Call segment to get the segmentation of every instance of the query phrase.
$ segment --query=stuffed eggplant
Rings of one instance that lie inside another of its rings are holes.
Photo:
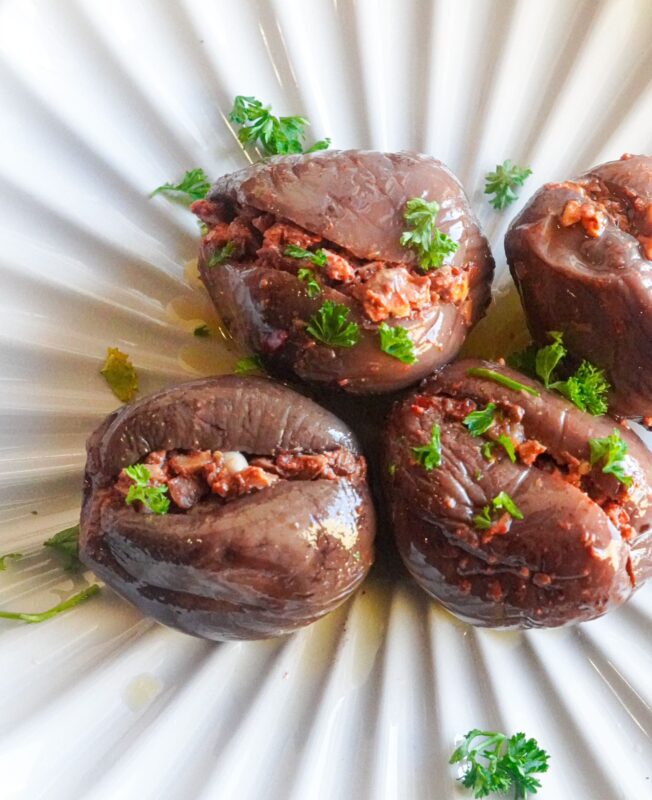
[[[161,392],[115,412],[89,437],[81,525],[80,549],[82,561],[115,590],[156,620],[194,635],[217,640],[262,638],[286,634],[315,620],[342,603],[363,580],[373,560],[374,512],[365,477],[366,464],[349,429],[338,419],[303,396],[265,379],[227,376],[190,382]]]
[[[625,601],[652,573],[652,456],[635,434],[606,417],[592,417],[534,381],[498,364],[466,359],[443,369],[394,408],[386,432],[387,491],[396,540],[405,564],[420,585],[457,615],[474,624],[507,628],[555,626],[592,619]]]
[[[270,159],[219,179],[204,200],[193,203],[193,210],[208,228],[200,250],[200,275],[217,309],[232,335],[240,344],[262,355],[271,370],[323,385],[338,386],[351,393],[385,393],[416,382],[456,356],[469,330],[488,306],[494,264],[486,241],[471,211],[461,185],[442,163],[423,155],[361,151],[330,151]]]
[[[506,235],[505,246],[511,272],[520,294],[530,330],[537,344],[546,344],[549,331],[561,331],[569,351],[578,359],[586,359],[606,371],[613,390],[610,405],[611,413],[652,423],[652,157],[624,155],[620,160],[603,164],[568,182],[545,184],[512,223]]]

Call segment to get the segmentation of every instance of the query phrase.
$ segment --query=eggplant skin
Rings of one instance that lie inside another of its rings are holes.
[[[412,385],[457,355],[470,329],[483,315],[489,303],[494,261],[459,181],[441,162],[421,154],[354,151],[330,151],[270,159],[219,179],[209,193],[209,201],[251,207],[293,223],[340,246],[358,258],[416,265],[415,252],[400,245],[400,237],[406,226],[403,217],[407,200],[416,196],[439,202],[438,227],[460,245],[447,262],[469,272],[469,294],[459,305],[443,302],[403,319],[388,320],[408,330],[418,362],[406,365],[380,350],[377,326],[366,318],[358,301],[334,288],[326,288],[318,297],[308,299],[304,286],[294,274],[260,266],[248,261],[227,261],[218,267],[208,267],[202,251],[199,262],[201,278],[226,326],[239,343],[261,354],[272,368],[283,374],[295,374],[303,381],[339,387],[353,394],[384,393]],[[360,342],[352,348],[334,348],[318,344],[305,333],[305,324],[327,299],[350,307],[349,319],[360,326]],[[283,345],[272,352],[268,345],[281,337]]]
[[[626,542],[608,515],[591,498],[556,474],[500,457],[491,465],[480,454],[481,439],[472,437],[462,423],[444,419],[436,409],[415,409],[415,398],[438,396],[474,400],[480,409],[490,402],[509,402],[523,407],[525,435],[544,444],[551,453],[567,453],[581,460],[589,460],[588,439],[608,436],[616,425],[612,419],[584,414],[566,400],[504,366],[469,358],[446,367],[394,407],[385,434],[386,491],[395,538],[405,565],[421,587],[459,617],[476,625],[505,628],[552,627],[589,620],[623,603],[652,573],[652,456],[635,434],[624,428],[619,431],[628,446],[628,467],[635,476],[635,488],[624,505],[635,534]],[[524,515],[523,521],[513,520],[509,530],[486,541],[474,527],[472,518],[501,491],[507,492]],[[415,461],[411,448],[429,439],[433,424],[441,425],[442,465],[429,472]],[[486,367],[538,389],[540,397],[514,391],[487,380],[467,376],[469,367]],[[619,485],[612,476],[599,475],[603,490],[615,493]]]
[[[537,344],[548,344],[548,331],[561,331],[570,353],[579,359],[586,359],[604,369],[613,388],[609,411],[619,416],[637,419],[652,416],[652,261],[645,257],[645,244],[652,252],[652,156],[637,155],[599,165],[573,181],[543,185],[512,222],[505,238],[505,249],[512,276],[518,289],[531,333]],[[610,215],[602,236],[590,238],[579,223],[564,228],[558,221],[568,201],[587,199],[582,188],[596,189],[609,205],[624,210],[627,221],[624,226],[616,224],[616,216]]]
[[[340,605],[363,580],[373,560],[375,517],[370,492],[364,480],[282,481],[261,491],[223,504],[213,499],[202,501],[190,511],[159,516],[138,512],[115,495],[113,486],[120,470],[155,450],[184,449],[236,450],[257,455],[296,450],[318,452],[343,447],[358,455],[359,448],[350,430],[334,416],[310,400],[281,385],[262,378],[227,376],[188,382],[143,399],[110,415],[88,439],[79,553],[83,562],[113,589],[155,620],[189,634],[213,640],[258,639],[284,635],[312,622]]]

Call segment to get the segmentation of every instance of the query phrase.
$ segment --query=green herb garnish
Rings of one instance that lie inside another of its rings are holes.
[[[179,195],[188,203],[198,200],[203,199],[211,188],[211,184],[202,168],[196,168],[186,172],[181,181],[177,184],[167,183],[158,187],[151,193],[150,198],[160,193]]]
[[[607,397],[611,387],[606,379],[604,370],[598,368],[584,359],[573,376],[564,381],[559,381],[551,384],[550,388],[556,390],[567,398],[581,410],[596,416],[606,415],[608,408]]]
[[[589,439],[590,461],[591,466],[599,462],[603,462],[602,473],[614,475],[620,482],[629,487],[633,481],[632,477],[625,473],[625,465],[624,460],[628,450],[627,444],[623,440],[616,428],[609,437]]]
[[[80,604],[100,591],[100,586],[97,584],[93,584],[66,600],[43,612],[14,612],[0,611],[0,618],[15,620],[33,624],[40,623],[45,621]]]
[[[243,146],[258,144],[266,155],[285,155],[295,153],[312,152],[329,148],[330,138],[320,140],[304,151],[305,127],[310,124],[306,118],[300,116],[278,117],[271,114],[271,106],[263,106],[262,102],[251,96],[236,96],[233,107],[229,115],[229,121],[240,126],[237,137]]]
[[[311,261],[316,267],[323,267],[327,265],[327,253],[321,248],[313,252],[292,244],[285,246],[284,255],[297,259],[306,259]]]
[[[78,524],[59,532],[44,542],[44,546],[53,549],[63,560],[62,566],[67,571],[79,571],[83,566],[79,558],[79,541],[80,529]]]
[[[495,420],[496,410],[496,404],[490,403],[483,409],[474,411],[470,413],[464,418],[463,423],[467,428],[473,437],[477,437],[485,433],[493,424]]]
[[[439,230],[435,225],[436,218],[440,208],[439,204],[435,201],[429,202],[421,198],[416,197],[407,201],[404,218],[410,229],[401,235],[400,242],[402,246],[415,250],[419,258],[420,267],[426,271],[442,266],[446,257],[456,252],[458,244],[446,234]]]
[[[138,381],[135,369],[128,355],[115,348],[109,347],[107,351],[107,356],[104,364],[100,372],[115,395],[124,403],[130,402],[138,392]]]
[[[524,391],[533,396],[540,396],[540,392],[532,388],[493,370],[485,368],[472,368],[467,371],[467,376],[482,378],[489,380],[513,390],[518,391]]]
[[[411,448],[414,455],[418,463],[428,471],[430,471],[440,466],[442,461],[441,438],[441,430],[439,424],[434,424],[432,429],[430,442],[428,444]]]
[[[387,354],[406,364],[411,364],[416,363],[417,359],[414,353],[414,345],[407,331],[403,328],[399,326],[393,327],[383,322],[379,325],[380,349]]]
[[[297,276],[300,281],[306,284],[306,290],[308,297],[313,298],[320,294],[322,290],[321,286],[316,279],[314,270],[307,268],[300,268],[297,273]]]
[[[521,351],[514,352],[506,357],[506,361],[508,366],[532,377],[536,377],[536,360],[537,348],[535,344],[531,344]]]
[[[604,372],[584,359],[575,373],[565,380],[553,380],[554,371],[567,355],[567,350],[563,342],[563,336],[561,332],[552,331],[547,334],[553,340],[552,344],[539,348],[533,345],[518,353],[512,354],[508,359],[509,364],[525,373],[542,380],[546,387],[563,395],[582,410],[596,416],[605,414],[608,410],[607,397],[610,387]]]
[[[484,459],[489,462],[494,462],[495,460],[494,452],[495,446],[495,442],[491,441],[485,441],[481,447],[481,453]]]
[[[264,372],[265,368],[260,355],[256,354],[251,356],[245,357],[238,361],[235,366],[234,373],[238,375],[243,375],[255,372]]]
[[[473,517],[474,524],[476,528],[481,529],[486,529],[490,528],[493,523],[490,506],[486,504],[481,512]]]
[[[466,734],[462,742],[456,749],[450,759],[450,764],[461,763],[463,774],[459,779],[465,787],[473,790],[475,798],[483,798],[494,792],[504,793],[513,787],[515,800],[523,800],[530,794],[535,794],[541,786],[540,781],[533,776],[538,773],[545,773],[548,769],[549,756],[533,738],[527,739],[524,733],[518,733],[508,738],[504,733],[474,729]]]
[[[194,329],[193,335],[200,338],[205,338],[210,336],[210,327],[206,324],[202,324]]]
[[[523,520],[523,514],[509,495],[506,492],[502,491],[492,499],[490,505],[485,506],[480,514],[474,516],[473,520],[475,527],[481,530],[490,528],[494,521],[495,512],[502,510],[506,512],[513,518],[519,520]]]
[[[388,465],[388,474],[392,477],[396,474],[397,466],[395,463],[392,463]]]
[[[207,262],[207,266],[211,268],[216,267],[222,264],[235,253],[236,247],[234,242],[228,241],[224,246],[214,251]]]
[[[535,373],[540,377],[546,388],[550,387],[552,380],[552,374],[558,365],[566,356],[567,350],[562,341],[564,335],[560,332],[552,331],[547,334],[553,339],[552,344],[542,347],[536,351],[535,360]]]
[[[156,515],[163,515],[167,513],[171,502],[167,496],[168,486],[150,485],[151,473],[143,463],[124,468],[125,473],[135,482],[129,487],[125,502],[129,506],[138,500]]]
[[[514,444],[512,440],[507,434],[501,434],[496,437],[496,441],[499,445],[503,447],[508,456],[509,460],[514,464],[516,460],[516,455],[515,448]]]
[[[532,174],[532,170],[528,168],[523,168],[513,164],[510,160],[505,160],[502,165],[497,165],[495,171],[488,173],[485,177],[486,182],[484,192],[486,194],[496,194],[490,202],[495,209],[501,210],[516,200],[518,196],[514,190],[518,186],[522,186],[527,177]]]
[[[19,553],[9,553],[0,556],[0,571],[5,571],[7,567],[7,563],[9,559],[14,560],[22,559],[23,555]]]
[[[329,300],[324,302],[320,309],[310,317],[306,330],[308,334],[318,341],[332,347],[353,347],[359,340],[360,332],[358,324],[354,322],[346,322],[351,310],[345,305],[337,304]]]

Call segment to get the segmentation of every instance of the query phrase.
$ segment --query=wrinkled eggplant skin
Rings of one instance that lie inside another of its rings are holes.
[[[652,416],[652,261],[646,259],[639,240],[610,221],[600,238],[590,238],[579,223],[566,228],[559,225],[559,217],[568,201],[583,199],[577,188],[563,184],[547,184],[538,191],[511,224],[505,238],[505,249],[512,276],[518,289],[533,339],[540,345],[548,343],[547,331],[562,331],[569,351],[578,359],[584,358],[606,370],[613,391],[610,400],[610,413],[634,419]],[[625,199],[638,198],[630,207],[631,218],[640,234],[652,237],[652,156],[634,156],[595,167],[575,181],[581,183],[598,178],[612,197]]]
[[[340,605],[363,580],[373,560],[374,510],[368,487],[363,481],[334,480],[284,481],[223,505],[216,499],[204,500],[187,513],[157,516],[138,512],[115,495],[111,489],[119,471],[155,449],[193,449],[236,450],[265,456],[281,450],[321,451],[343,446],[357,454],[359,450],[351,431],[333,415],[292,390],[262,378],[227,376],[190,382],[159,393],[116,411],[89,437],[79,551],[83,562],[111,587],[146,614],[167,625],[196,636],[214,640],[257,639],[283,635],[312,622]]]
[[[483,315],[489,303],[494,264],[486,239],[481,233],[459,182],[441,162],[418,154],[388,154],[366,151],[332,151],[272,159],[219,179],[209,194],[211,200],[247,205],[286,219],[343,247],[362,259],[381,259],[414,265],[414,252],[399,245],[400,235],[406,228],[403,216],[407,200],[418,195],[440,203],[438,226],[460,244],[449,263],[461,267],[472,262],[469,297],[459,306],[444,302],[404,320],[389,320],[407,329],[414,343],[418,362],[409,366],[380,351],[377,327],[366,318],[357,302],[334,288],[326,288],[317,298],[308,299],[304,284],[290,273],[259,267],[247,262],[229,262],[209,268],[202,250],[199,261],[201,278],[226,326],[237,341],[262,355],[272,370],[295,375],[304,381],[338,387],[355,394],[390,392],[413,384],[456,356],[469,330]],[[305,324],[327,299],[351,307],[349,318],[360,326],[360,342],[352,348],[333,348],[317,343],[305,333]]]
[[[608,436],[614,429],[614,420],[589,416],[535,382],[503,366],[471,359],[458,362],[445,368],[395,406],[387,425],[385,454],[386,492],[396,541],[405,565],[422,588],[461,618],[476,625],[505,628],[552,627],[589,620],[624,602],[652,573],[652,456],[635,434],[623,428],[619,430],[629,449],[628,467],[638,477],[635,497],[625,505],[636,534],[627,544],[602,508],[558,475],[503,458],[491,464],[480,455],[481,439],[473,438],[460,422],[444,421],[435,410],[414,414],[414,397],[437,395],[474,399],[482,408],[489,402],[509,401],[525,408],[525,433],[558,453],[565,451],[584,461],[589,459],[588,439]],[[507,491],[524,515],[523,521],[513,521],[509,531],[483,542],[471,519],[501,491]],[[413,459],[412,447],[427,441],[434,423],[441,424],[442,466],[428,472]],[[508,389],[489,381],[466,376],[468,368],[486,366],[541,391],[539,398]],[[600,487],[613,496],[619,487],[614,477],[602,474]],[[396,465],[393,477],[386,474],[389,464]]]

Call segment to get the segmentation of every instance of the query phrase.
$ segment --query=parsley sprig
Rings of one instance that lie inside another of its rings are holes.
[[[233,107],[229,115],[229,120],[239,126],[238,139],[243,146],[257,144],[266,156],[308,152],[327,149],[331,143],[328,138],[319,141],[304,151],[305,127],[310,124],[307,119],[301,116],[276,117],[271,112],[271,106],[264,106],[262,102],[252,96],[236,96]]]
[[[82,564],[79,558],[79,541],[80,529],[79,524],[60,531],[44,542],[44,546],[49,548],[55,552],[61,557],[63,568],[67,571],[73,572],[81,570]]]
[[[505,511],[514,519],[521,520],[524,518],[522,513],[516,504],[507,492],[502,491],[493,498],[489,504],[484,506],[481,513],[474,516],[473,520],[475,527],[481,530],[485,530],[491,528],[495,520],[496,511]]]
[[[403,328],[399,326],[393,327],[384,322],[379,325],[380,349],[387,354],[406,364],[412,364],[416,362],[417,358],[414,353],[414,344],[407,331]]]
[[[463,423],[468,429],[471,436],[476,437],[480,436],[486,432],[493,424],[495,420],[496,412],[497,408],[495,403],[490,403],[483,409],[479,409],[470,413],[464,418]]]
[[[511,366],[541,380],[546,388],[556,391],[563,395],[581,410],[596,416],[605,414],[608,409],[607,396],[611,387],[605,377],[605,372],[584,359],[575,373],[565,380],[554,380],[554,372],[567,356],[567,349],[563,342],[563,333],[551,330],[548,335],[552,340],[551,344],[538,349],[534,344],[520,352],[512,354],[507,360]]]
[[[434,424],[432,428],[430,441],[428,444],[411,448],[416,460],[426,471],[430,471],[441,466],[442,461],[441,430],[439,424]]]
[[[596,416],[600,416],[606,414],[608,410],[607,395],[611,388],[605,376],[605,372],[584,359],[573,376],[564,381],[555,382],[551,387],[562,394],[581,410]]]
[[[502,165],[497,165],[494,172],[489,172],[485,177],[485,194],[495,194],[494,198],[490,200],[491,205],[498,210],[503,209],[517,199],[518,195],[514,189],[518,186],[522,186],[527,177],[532,174],[532,169],[524,168],[514,164],[509,160],[505,160]]]
[[[415,250],[419,258],[420,267],[425,271],[438,268],[442,266],[446,257],[454,253],[458,248],[458,244],[434,225],[440,209],[439,204],[435,201],[428,202],[422,198],[416,197],[407,201],[404,219],[410,229],[401,234],[400,242],[402,246]]]
[[[331,347],[340,347],[349,348],[358,344],[360,333],[359,325],[354,322],[347,322],[350,310],[346,305],[334,303],[328,299],[309,320],[306,330],[309,335],[316,340]]]
[[[125,473],[132,479],[133,483],[129,488],[125,501],[126,504],[130,505],[138,501],[155,514],[160,515],[166,514],[169,509],[170,501],[167,496],[168,486],[158,486],[150,484],[151,476],[150,472],[144,464],[137,464],[124,469]]]
[[[505,451],[511,463],[515,463],[516,459],[516,455],[515,446],[513,440],[506,434],[502,433],[496,437],[496,443],[500,445]]]
[[[313,298],[320,294],[322,290],[321,286],[315,276],[314,270],[307,268],[300,268],[297,273],[297,276],[300,281],[306,284],[306,290],[308,297]]]
[[[228,241],[224,246],[215,250],[208,259],[207,266],[211,268],[219,266],[231,257],[235,253],[236,247],[235,243],[232,241]]]
[[[285,246],[284,255],[297,259],[306,260],[318,267],[324,267],[327,263],[327,255],[324,250],[320,248],[314,252],[305,249],[293,244]],[[314,270],[306,267],[298,269],[297,275],[298,279],[306,284],[306,290],[309,297],[313,298],[320,294],[322,290],[321,286],[317,280]]]
[[[612,434],[606,437],[589,439],[590,455],[590,462],[592,466],[602,461],[602,473],[611,474],[620,482],[629,488],[634,480],[625,471],[625,457],[628,451],[627,445],[623,440],[618,431],[614,429]]]
[[[284,255],[297,259],[306,259],[318,267],[325,267],[327,263],[327,255],[325,251],[320,248],[313,252],[292,244],[288,244],[285,248]]]
[[[27,623],[41,623],[80,604],[100,591],[100,586],[97,584],[93,584],[64,601],[45,611],[41,612],[14,612],[0,611],[0,618],[21,621]]]
[[[513,787],[515,800],[521,800],[536,792],[541,786],[540,780],[534,776],[548,771],[549,754],[533,738],[527,739],[525,734],[521,732],[510,737],[498,732],[473,729],[467,733],[450,758],[450,764],[460,763],[464,772],[459,779],[464,786],[473,790],[475,798],[483,798],[493,792],[504,793]]]
[[[244,375],[256,372],[265,372],[265,368],[261,356],[257,354],[251,356],[245,357],[241,359],[236,363],[234,371],[235,375]]]
[[[187,204],[204,198],[210,189],[211,184],[202,168],[196,168],[187,171],[181,180],[176,184],[166,183],[156,188],[150,195],[150,198],[160,193],[175,196],[183,201]]]

